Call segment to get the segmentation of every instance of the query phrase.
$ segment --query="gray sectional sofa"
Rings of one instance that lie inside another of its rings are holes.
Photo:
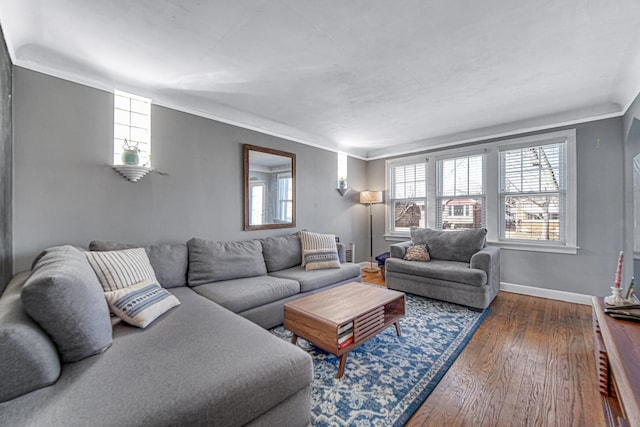
[[[390,256],[386,261],[386,283],[388,288],[467,306],[477,310],[484,310],[495,298],[500,288],[500,248],[486,246],[486,229],[442,231],[420,228],[411,228],[411,241],[390,245]],[[404,260],[407,248],[414,245],[426,245],[431,259],[428,263]]]
[[[16,426],[93,426],[104,425],[137,426],[214,425],[218,426],[251,425],[306,425],[310,423],[311,387],[313,368],[310,356],[299,348],[274,336],[264,329],[281,324],[284,303],[300,296],[361,278],[359,266],[344,262],[344,249],[339,247],[341,268],[305,272],[301,266],[300,242],[295,234],[241,242],[216,242],[193,238],[186,244],[146,246],[146,251],[159,283],[180,301],[180,305],[164,314],[145,329],[138,329],[110,316],[96,278],[81,251],[69,246],[50,248],[34,261],[33,272],[18,273],[11,281],[0,298],[0,424]],[[90,243],[91,250],[114,250],[140,246],[98,241]]]

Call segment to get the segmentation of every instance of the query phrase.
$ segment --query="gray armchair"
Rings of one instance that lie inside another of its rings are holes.
[[[495,298],[500,288],[500,249],[495,247],[485,247],[486,229],[439,231],[427,229],[412,229],[412,241],[390,245],[390,257],[386,262],[386,283],[388,288],[466,306],[478,310],[484,310]],[[404,259],[407,247],[416,244],[426,244],[431,258],[429,262],[408,261]]]

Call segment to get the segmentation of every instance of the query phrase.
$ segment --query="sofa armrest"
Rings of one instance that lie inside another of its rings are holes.
[[[403,259],[406,253],[406,250],[408,247],[413,245],[412,241],[405,241],[407,242],[403,242],[395,244],[391,244],[390,247],[390,256],[394,258],[398,258]]]
[[[471,257],[470,263],[470,267],[483,270],[487,273],[487,283],[490,287],[495,288],[496,294],[500,287],[500,248],[496,247],[485,247]]]
[[[338,257],[339,257],[339,261],[341,264],[346,262],[346,248],[345,244],[341,243],[336,243],[337,247]]]

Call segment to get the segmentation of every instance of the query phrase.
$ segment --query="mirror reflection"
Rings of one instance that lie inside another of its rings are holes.
[[[295,154],[249,145],[244,145],[244,229],[248,230],[295,227]]]

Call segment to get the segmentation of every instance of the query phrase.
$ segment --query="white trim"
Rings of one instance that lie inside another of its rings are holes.
[[[393,167],[408,165],[421,163],[425,163],[425,176],[427,188],[424,199],[426,212],[425,215],[429,214],[428,210],[429,208],[428,201],[430,188],[429,187],[431,180],[429,175],[430,173],[429,160],[426,155],[417,155],[415,156],[405,157],[394,159],[385,160],[385,191],[387,196],[385,205],[385,236],[395,236],[391,230],[391,219],[390,215],[391,203],[390,174],[390,169]],[[426,227],[432,227],[428,222],[428,216],[427,219]]]
[[[501,282],[501,291],[514,293],[531,296],[544,298],[561,301],[586,305],[592,305],[592,296],[588,295],[569,292],[523,285],[504,282]]]
[[[158,99],[157,95],[154,90],[145,89],[120,82],[104,82],[92,77],[88,78],[73,73],[61,71],[57,69],[33,62],[18,59],[15,55],[11,40],[5,39],[12,63],[15,66],[92,88],[112,93],[114,85],[122,86],[126,90],[149,95],[154,94],[154,105],[160,106],[201,117],[284,139],[320,149],[337,153],[341,151],[347,152],[348,156],[365,161],[370,161],[400,156],[413,155],[422,152],[448,148],[467,144],[557,128],[624,116],[637,97],[640,96],[640,91],[619,111],[541,125],[500,132],[469,138],[456,140],[454,135],[450,135],[451,141],[429,146],[429,139],[413,141],[407,144],[417,143],[421,146],[391,153],[370,156],[366,154],[357,154],[349,152],[347,147],[337,148],[303,140],[302,138],[271,131],[260,126],[252,125],[191,107],[186,106],[169,99]],[[373,151],[383,150],[394,147],[384,147]]]
[[[528,251],[537,252],[551,253],[572,254],[576,254],[580,248],[579,246],[563,245],[557,245],[542,243],[519,241],[501,241],[487,240],[488,245],[510,250]]]
[[[576,132],[575,128],[567,130],[538,134],[525,137],[498,141],[487,144],[488,147],[495,148],[500,152],[532,145],[545,144],[551,141],[563,141],[566,145],[566,201],[565,228],[565,242],[562,246],[548,244],[541,246],[533,242],[520,243],[509,239],[501,239],[499,229],[489,229],[488,240],[496,242],[496,246],[507,247],[518,250],[529,250],[534,251],[539,247],[541,252],[577,253],[577,177]],[[497,184],[496,193],[500,199],[500,178],[498,169],[495,182]],[[496,212],[499,226],[501,224],[500,218],[502,207]],[[493,184],[487,176],[488,187],[486,191],[488,193]]]
[[[533,132],[539,132],[552,129],[580,124],[624,116],[626,110],[624,111],[609,113],[572,120],[527,128],[518,129],[510,131],[465,139],[428,146],[428,139],[418,148],[414,148],[387,154],[381,154],[376,156],[366,157],[367,161],[383,159],[393,157],[408,155],[414,155],[417,153],[457,147],[464,144],[467,144],[520,135]],[[627,108],[631,106],[631,102]]]
[[[402,242],[411,240],[411,236],[409,235],[389,234],[385,234],[384,237],[386,241],[393,241]]]

